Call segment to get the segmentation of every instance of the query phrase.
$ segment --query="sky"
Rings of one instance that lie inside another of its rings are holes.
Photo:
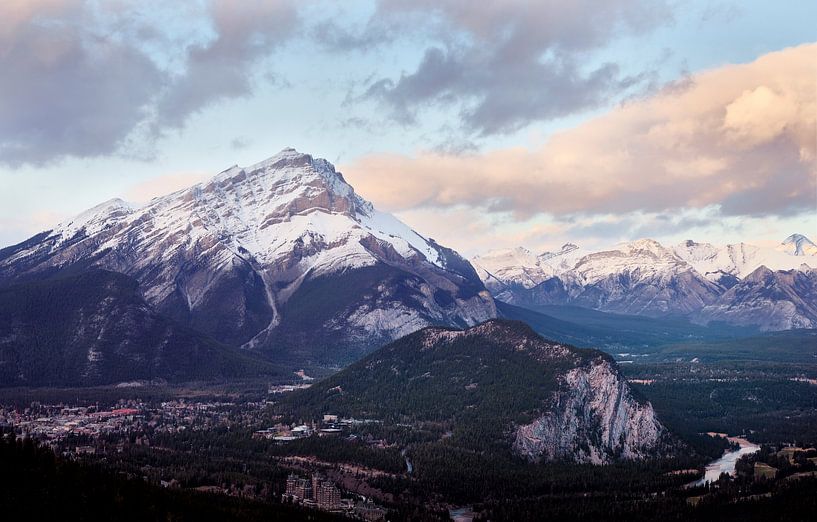
[[[196,183],[232,165],[250,165],[288,146],[334,162],[358,193],[422,233],[469,256],[497,248],[524,246],[534,251],[553,249],[568,241],[593,249],[647,236],[669,244],[683,240],[775,244],[795,231],[817,237],[817,3],[800,1],[612,0],[605,1],[437,0],[310,1],[4,0],[0,10],[0,246],[11,245],[107,199],[119,197],[136,203]]]

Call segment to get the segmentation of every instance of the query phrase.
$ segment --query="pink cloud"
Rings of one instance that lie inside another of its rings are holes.
[[[561,215],[649,212],[718,207],[724,215],[792,215],[817,208],[816,132],[817,110],[817,44],[809,44],[763,55],[752,63],[726,66],[696,74],[686,86],[668,88],[648,98],[632,101],[577,127],[554,135],[538,148],[510,148],[469,155],[453,155],[425,152],[412,156],[392,154],[371,154],[344,166],[344,173],[360,193],[393,211],[421,208],[447,208],[462,206],[513,213],[519,221],[538,214]]]
[[[179,172],[162,175],[139,183],[128,189],[124,196],[126,200],[138,203],[144,203],[155,197],[161,196],[189,187],[205,180],[212,176],[212,173],[204,172]]]

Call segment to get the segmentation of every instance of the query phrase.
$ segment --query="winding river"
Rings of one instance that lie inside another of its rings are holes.
[[[741,437],[726,437],[731,442],[737,443],[740,447],[736,450],[731,450],[727,451],[718,459],[710,463],[706,467],[704,477],[690,484],[690,486],[698,486],[703,485],[708,482],[714,482],[720,477],[721,473],[727,473],[734,476],[736,463],[743,455],[754,453],[758,451],[760,447]]]

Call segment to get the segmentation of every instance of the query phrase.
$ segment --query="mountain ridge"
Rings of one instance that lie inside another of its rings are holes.
[[[705,323],[711,320],[724,320],[737,325],[759,326],[766,331],[793,328],[812,328],[817,326],[817,315],[810,303],[817,299],[814,287],[817,256],[809,256],[804,249],[788,251],[739,243],[721,247],[689,240],[668,248],[649,238],[620,244],[614,248],[580,255],[570,254],[561,258],[557,269],[541,262],[542,258],[524,249],[508,250],[477,256],[473,261],[486,286],[500,301],[523,306],[556,305],[577,305],[608,312],[651,316],[678,315]],[[796,271],[798,282],[782,293],[770,289],[763,295],[757,295],[757,285],[750,304],[746,287],[753,285],[751,275],[761,267],[770,268],[780,281],[787,281],[786,272]],[[783,241],[780,246],[805,245],[809,240],[804,236],[796,234]],[[775,309],[774,320],[764,320],[761,315]],[[524,255],[508,255],[507,252],[519,252]]]

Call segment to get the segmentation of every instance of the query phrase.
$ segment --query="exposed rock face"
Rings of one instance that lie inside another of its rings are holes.
[[[640,403],[633,398],[627,385],[609,361],[598,359],[566,373],[561,380],[561,389],[554,393],[553,402],[549,412],[527,425],[520,426],[515,433],[514,450],[531,460],[572,460],[597,464],[606,463],[614,459],[637,459],[656,454],[666,433],[649,403]]]
[[[723,294],[717,302],[702,309],[696,318],[701,322],[722,321],[742,325],[755,325],[766,331],[783,330],[797,328],[817,328],[817,270],[804,266],[799,270],[773,271],[765,267],[761,266]]]
[[[0,283],[40,278],[77,264],[98,267],[135,277],[147,301],[158,311],[229,344],[276,353],[286,359],[285,347],[310,341],[336,347],[336,354],[325,351],[321,357],[329,364],[349,361],[379,343],[430,324],[469,325],[496,316],[494,303],[471,266],[452,251],[422,237],[394,217],[379,211],[358,195],[329,162],[287,149],[265,161],[246,168],[232,167],[205,183],[153,200],[144,207],[135,209],[118,200],[107,202],[21,244],[0,251]],[[310,299],[294,300],[306,285],[314,290]],[[304,335],[297,318],[309,318],[309,335]]]

